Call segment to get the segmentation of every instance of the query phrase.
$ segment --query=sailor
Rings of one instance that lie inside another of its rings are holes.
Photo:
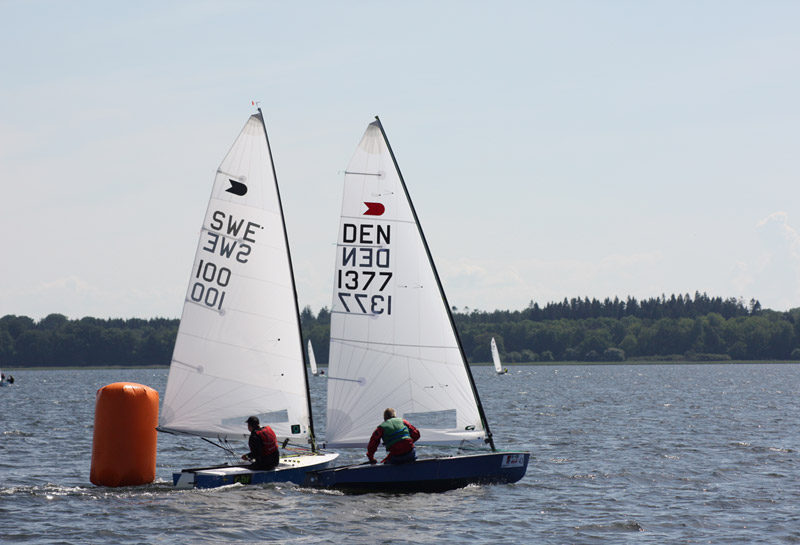
[[[261,427],[258,417],[254,416],[250,416],[246,421],[250,435],[248,443],[249,443],[250,452],[242,456],[243,460],[252,460],[251,469],[262,470],[270,470],[278,465],[280,456],[277,439],[275,432],[268,426]]]
[[[395,409],[386,408],[383,415],[384,421],[374,430],[368,445],[367,454],[370,464],[377,464],[374,455],[382,438],[388,454],[382,463],[399,464],[413,462],[416,458],[414,442],[420,439],[420,432],[406,420],[397,417]]]

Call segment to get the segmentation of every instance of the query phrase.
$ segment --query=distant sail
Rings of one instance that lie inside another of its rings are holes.
[[[491,349],[492,357],[495,369],[498,374],[503,374],[503,370],[502,365],[500,359],[499,353],[494,337],[491,340]]]
[[[310,340],[308,340],[307,347],[308,356],[311,369],[313,377],[318,375],[318,371],[315,356],[312,345]]]

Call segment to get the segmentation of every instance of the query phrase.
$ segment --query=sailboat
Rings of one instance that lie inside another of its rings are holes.
[[[494,337],[491,340],[491,350],[493,362],[495,369],[496,373],[500,375],[503,374],[507,374],[508,370],[503,368],[501,363],[498,349]]]
[[[365,448],[386,407],[418,428],[422,435],[416,445],[488,444],[491,450],[475,454],[419,458],[412,463],[344,466],[307,473],[306,485],[354,492],[375,491],[442,491],[477,483],[514,483],[524,476],[531,453],[521,451],[503,452],[497,451],[434,263],[403,179],[379,118],[369,125],[345,173],[344,192],[338,236],[331,320],[326,439],[326,448]]]
[[[310,340],[308,340],[307,349],[311,371],[313,376],[319,376],[320,374],[324,375],[324,371],[317,370],[318,369],[312,344]]]
[[[197,436],[218,445],[237,458],[234,464],[187,469],[173,474],[173,484],[179,488],[208,488],[236,483],[303,482],[306,470],[327,467],[339,454],[319,452],[316,445],[294,278],[282,206],[263,114],[260,109],[250,117],[218,169],[196,251],[172,359],[158,427],[159,431]],[[252,470],[236,456],[228,441],[248,439],[249,433],[245,420],[252,415],[274,430],[283,449],[279,466],[269,471]]]

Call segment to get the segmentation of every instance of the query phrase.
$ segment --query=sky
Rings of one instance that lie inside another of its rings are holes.
[[[713,297],[755,299],[774,311],[800,307],[800,3],[792,1],[568,1],[248,2],[159,1],[125,2],[0,0],[0,232],[0,315],[124,318],[180,317],[196,245],[216,169],[253,110],[251,101],[260,102],[268,127],[292,251],[300,306],[330,307],[343,173],[368,123],[380,115],[418,213],[450,303],[462,310],[519,309],[575,297],[636,299],[700,292]]]

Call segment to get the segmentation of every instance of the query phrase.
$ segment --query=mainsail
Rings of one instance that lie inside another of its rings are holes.
[[[272,427],[281,441],[287,438],[303,442],[312,434],[307,381],[291,265],[279,195],[261,112],[251,116],[217,171],[190,277],[164,398],[159,430],[225,439],[250,435],[244,422],[248,416],[255,415]]]
[[[326,440],[328,447],[365,447],[385,408],[391,406],[420,429],[422,437],[419,443],[438,444],[485,438],[487,433],[477,397],[451,318],[413,208],[380,124],[378,120],[369,125],[345,173],[344,191],[337,245],[331,323]]]
[[[491,352],[494,366],[497,373],[503,373],[502,365],[500,359],[499,353],[496,342],[493,337],[491,340]]]
[[[314,352],[311,340],[308,340],[307,347],[307,352],[309,360],[311,371],[313,376],[318,376],[318,370]]]

